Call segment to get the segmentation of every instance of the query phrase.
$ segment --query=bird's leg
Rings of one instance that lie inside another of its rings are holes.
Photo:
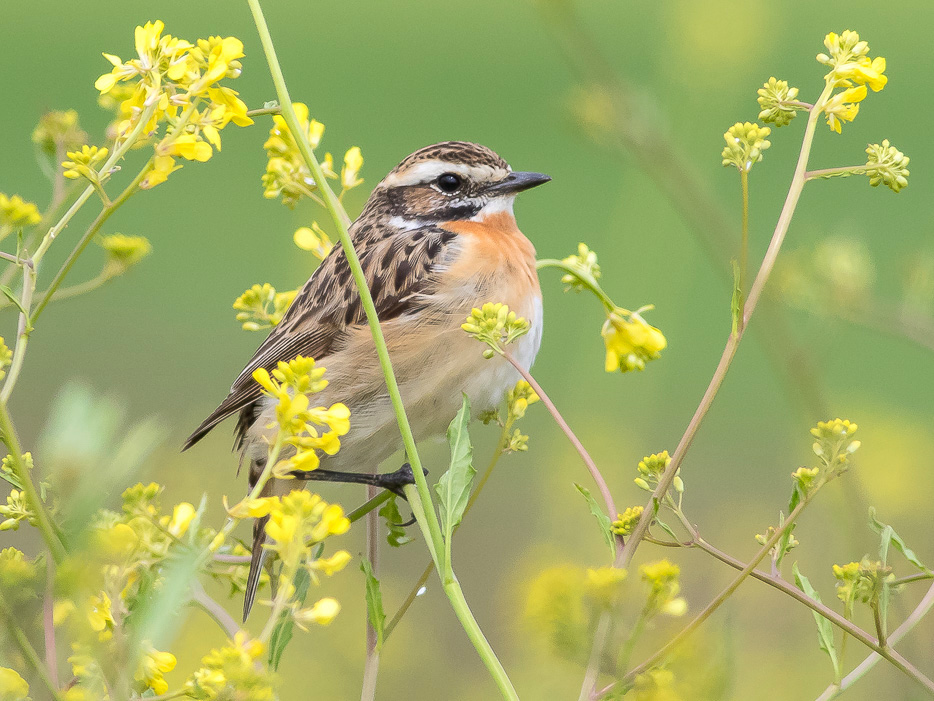
[[[415,483],[414,475],[410,463],[405,463],[396,471],[391,473],[377,474],[343,472],[321,469],[317,469],[309,471],[296,470],[288,473],[299,480],[366,484],[385,489],[399,496],[405,498],[403,487]],[[423,470],[425,474],[428,474],[427,470]]]

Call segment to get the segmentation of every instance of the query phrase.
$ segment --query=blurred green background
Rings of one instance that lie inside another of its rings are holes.
[[[889,85],[864,101],[859,117],[838,136],[820,125],[811,167],[861,164],[866,143],[888,138],[912,158],[911,185],[897,196],[860,178],[815,182],[806,187],[785,247],[807,251],[829,237],[863,245],[876,272],[866,309],[897,307],[913,264],[934,253],[932,198],[934,143],[923,126],[934,108],[928,73],[934,6],[920,0],[881,6],[875,2],[676,0],[660,3],[590,1],[574,8],[580,26],[529,2],[267,2],[267,16],[290,89],[327,128],[322,148],[338,155],[353,144],[362,147],[368,186],[414,149],[447,138],[479,141],[499,152],[516,168],[550,173],[554,183],[521,197],[517,220],[543,257],[565,257],[583,240],[599,253],[607,291],[624,306],[657,305],[647,318],[668,336],[669,348],[640,375],[604,374],[600,309],[594,299],[564,294],[556,272],[544,271],[545,336],[534,371],[611,481],[619,507],[644,501],[631,479],[641,456],[675,447],[716,366],[730,323],[727,248],[710,255],[664,190],[639,161],[581,126],[580,111],[601,116],[562,48],[570,36],[604,55],[635,108],[623,124],[651,143],[657,134],[680,160],[661,180],[693,179],[735,228],[739,217],[739,177],[719,164],[723,131],[734,122],[756,120],[756,89],[772,74],[800,87],[803,101],[817,97],[825,70],[813,60],[827,31],[857,30],[888,63]],[[104,233],[144,234],[154,243],[152,257],[98,293],[51,306],[33,337],[12,410],[27,446],[32,445],[62,384],[75,379],[119,400],[128,422],[154,415],[166,426],[168,439],[138,478],[168,484],[166,502],[210,497],[213,517],[221,523],[220,495],[241,493],[228,423],[189,453],[177,452],[182,439],[218,402],[261,338],[240,330],[229,305],[248,285],[264,281],[286,290],[302,284],[317,261],[291,243],[293,229],[327,217],[306,202],[292,211],[261,196],[268,117],[250,128],[225,130],[223,151],[206,164],[191,164],[114,215]],[[870,327],[892,320],[859,311],[860,326],[831,318],[839,300],[817,293],[811,313],[776,302],[757,318],[683,468],[687,510],[709,540],[745,560],[757,549],[754,539],[787,503],[791,470],[812,460],[808,430],[817,420],[839,416],[858,421],[863,445],[854,470],[822,495],[795,532],[802,545],[792,556],[828,600],[834,600],[831,566],[875,552],[878,543],[864,523],[869,503],[930,563],[934,456],[934,356],[927,349]],[[589,483],[582,465],[539,404],[524,421],[531,451],[506,458],[457,538],[456,567],[467,596],[524,699],[576,698],[583,670],[554,656],[521,616],[527,582],[552,564],[605,565],[606,548],[573,482]],[[37,166],[29,134],[46,110],[75,108],[94,139],[109,119],[96,104],[95,78],[110,68],[99,52],[129,56],[136,24],[164,19],[167,32],[190,40],[213,34],[238,36],[245,43],[244,75],[231,84],[251,108],[275,97],[247,6],[231,2],[73,3],[38,1],[5,5],[0,26],[1,191],[45,204],[49,186]],[[762,584],[750,582],[707,624],[694,643],[695,664],[721,669],[727,681],[711,699],[802,699],[815,697],[830,679],[830,665],[818,649],[811,613]],[[380,699],[492,699],[496,692],[433,579],[383,653]],[[283,698],[358,696],[363,656],[363,578],[353,566],[326,584],[345,608],[331,627],[300,635],[285,655]],[[772,134],[772,147],[752,173],[752,261],[761,259],[787,190],[804,126],[801,119]],[[685,596],[696,612],[731,579],[733,572],[699,554],[644,546],[639,561],[668,556],[682,564]],[[419,542],[383,555],[386,608],[393,611],[425,563],[425,548]],[[176,646],[179,680],[222,635],[193,611]],[[922,698],[909,681],[883,664],[850,694],[853,698]],[[928,674],[934,673],[934,624],[926,623],[899,647]],[[476,425],[473,432],[478,468],[484,466],[496,438],[494,428]],[[635,656],[641,660],[682,623],[661,620]],[[102,255],[91,249],[72,273],[72,283],[97,273]],[[323,493],[351,508],[363,499],[362,489],[327,487]],[[432,443],[423,456],[435,479],[443,471],[447,450]],[[62,257],[91,215],[92,206],[65,232],[57,254]],[[895,620],[911,609],[923,590],[910,588],[895,600]],[[361,552],[362,527],[343,538],[351,552]],[[366,185],[347,199],[351,215],[363,205]],[[115,499],[124,487],[101,476],[101,487]],[[14,317],[7,309],[2,334],[12,338]],[[21,533],[3,536],[1,543],[29,543]],[[53,249],[44,274],[49,277],[59,262]],[[862,659],[865,650],[853,642],[850,660]]]

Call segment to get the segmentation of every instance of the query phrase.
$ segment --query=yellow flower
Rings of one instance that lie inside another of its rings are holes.
[[[721,153],[723,166],[734,165],[740,172],[749,172],[753,164],[762,160],[762,152],[770,147],[771,143],[766,138],[770,133],[770,127],[761,127],[757,124],[748,122],[744,123],[737,122],[724,133],[725,146]]]
[[[312,222],[311,228],[307,227],[301,227],[294,232],[293,239],[295,244],[301,249],[312,252],[315,257],[322,261],[333,248],[333,244],[327,234],[321,228],[317,222]]]
[[[0,193],[0,227],[21,228],[37,224],[41,221],[41,217],[35,204],[25,201],[17,195],[10,196]]]
[[[471,313],[460,327],[469,335],[479,341],[488,345],[489,349],[484,352],[484,357],[491,358],[495,352],[502,352],[502,345],[507,345],[528,332],[530,328],[529,322],[524,317],[519,317],[503,303],[484,303],[481,308],[473,308]]]
[[[613,567],[603,567],[595,569],[588,568],[586,574],[586,590],[600,608],[612,608],[616,603],[621,592],[620,584],[627,576],[626,570]]]
[[[236,320],[241,323],[243,330],[253,331],[271,328],[279,323],[296,295],[297,290],[278,293],[268,282],[261,285],[254,285],[234,301],[233,308],[239,312],[236,316]]]
[[[79,126],[79,117],[77,112],[72,109],[65,111],[51,111],[43,114],[32,135],[32,141],[50,156],[54,156],[62,151],[72,150],[82,145],[87,138],[87,134]]]
[[[272,372],[272,376],[285,385],[292,388],[297,392],[304,394],[313,394],[321,391],[328,385],[328,381],[322,378],[326,369],[320,366],[316,366],[313,358],[299,355],[287,362],[280,361]]]
[[[859,104],[867,95],[867,89],[864,84],[857,87],[852,87],[834,95],[828,99],[824,107],[824,111],[827,118],[827,123],[834,132],[841,133],[843,122],[852,122],[858,114]]]
[[[0,667],[0,701],[28,701],[29,685],[16,671],[10,668]]]
[[[107,148],[84,145],[78,150],[66,152],[68,159],[62,163],[64,169],[63,176],[70,179],[76,179],[83,176],[92,182],[98,182],[99,178],[95,166],[106,158],[109,152]]]
[[[794,87],[789,87],[787,81],[777,80],[774,76],[770,78],[758,91],[759,96],[757,100],[761,110],[758,116],[763,122],[780,127],[788,124],[796,115],[798,110],[806,110],[806,107],[791,105],[787,103],[797,101],[799,90]]]
[[[270,131],[270,136],[264,144],[268,159],[266,172],[263,177],[264,197],[274,199],[281,196],[284,204],[291,207],[303,196],[313,191],[317,186],[311,173],[301,155],[294,137],[290,132],[282,115],[275,115],[273,119],[273,126]],[[320,142],[324,132],[324,125],[314,119],[310,120],[307,104],[295,102],[293,107],[303,135],[308,141],[312,148],[316,148]],[[337,177],[331,167],[324,167],[326,177]]]
[[[337,403],[326,409],[323,407],[312,409],[308,412],[313,421],[321,425],[327,425],[332,432],[339,436],[344,435],[349,431],[350,425],[350,411],[348,407],[342,403]]]
[[[162,155],[178,156],[190,160],[204,162],[210,159],[213,153],[211,145],[206,142],[201,140],[194,134],[184,134],[170,140],[168,138],[156,147],[156,152]]]
[[[363,183],[363,180],[357,177],[363,164],[363,159],[360,147],[354,146],[347,151],[344,157],[344,165],[341,172],[341,184],[343,189],[348,190],[358,186]]]
[[[657,359],[662,351],[667,345],[667,340],[660,330],[646,323],[638,312],[631,312],[626,318],[622,309],[608,316],[601,332],[606,346],[606,357],[605,368],[606,372],[643,370],[647,361]]]
[[[188,681],[185,688],[188,696],[197,699],[248,699],[252,701],[271,701],[275,698],[274,687],[277,679],[258,661],[264,654],[265,648],[261,641],[250,639],[245,631],[238,631],[232,641],[220,649],[215,649],[201,659],[201,666]]]
[[[525,605],[525,616],[536,630],[559,652],[569,657],[586,659],[591,640],[588,629],[591,614],[583,597],[586,578],[585,572],[579,567],[571,565],[562,565],[549,568],[541,572],[530,582]]]
[[[508,422],[514,421],[523,417],[529,405],[539,401],[539,397],[526,380],[519,380],[514,387],[507,392]]]
[[[139,691],[150,689],[157,695],[165,694],[168,690],[168,684],[165,680],[163,675],[175,668],[177,661],[172,653],[159,651],[147,644],[147,648],[134,677],[139,684]]]
[[[628,507],[623,513],[617,515],[617,520],[613,521],[611,525],[611,529],[615,534],[625,536],[630,535],[641,518],[644,508],[641,506]]]
[[[31,591],[28,587],[24,586],[36,577],[36,568],[34,563],[26,559],[25,554],[12,546],[0,551],[0,589],[10,592],[20,589]]]
[[[649,586],[648,601],[646,605],[647,610],[673,616],[680,616],[687,612],[687,603],[684,599],[676,596],[680,591],[680,568],[666,559],[651,563],[640,566],[640,573],[643,579]]]
[[[141,189],[150,189],[163,182],[168,178],[168,175],[183,167],[180,165],[175,165],[175,159],[168,155],[156,155],[153,160],[153,165],[146,174],[140,184]]]
[[[318,558],[309,564],[309,568],[313,571],[320,572],[327,576],[331,576],[337,572],[343,570],[352,558],[349,552],[341,549],[328,558]]]
[[[112,266],[112,272],[119,273],[134,265],[151,253],[152,247],[147,238],[140,236],[128,236],[117,233],[112,235],[105,236],[98,240],[98,244],[108,253],[108,264]]]
[[[582,242],[578,244],[578,253],[564,258],[562,262],[574,268],[580,274],[587,275],[591,277],[595,280],[600,278],[601,274],[600,266],[597,262],[597,255],[586,244]],[[566,291],[572,291],[579,292],[585,289],[585,285],[581,283],[578,274],[565,273],[561,278],[561,282],[567,285]]]
[[[167,530],[175,537],[180,537],[187,531],[192,521],[196,515],[196,511],[192,504],[183,501],[174,507],[172,517],[168,524]]]
[[[817,440],[812,446],[813,452],[818,456],[826,467],[837,472],[842,472],[848,467],[850,456],[860,447],[861,442],[852,438],[858,428],[857,424],[837,418],[831,421],[819,422],[816,427],[811,429],[810,433]]]
[[[111,600],[106,592],[101,591],[99,596],[91,596],[88,602],[87,620],[92,630],[98,633],[99,641],[108,641],[112,636],[115,624],[111,606]]]
[[[293,619],[298,626],[304,630],[307,630],[307,624],[314,623],[320,625],[326,625],[330,624],[340,611],[340,603],[334,598],[326,597],[316,602],[312,607],[298,610],[293,615]]]
[[[910,161],[909,157],[890,144],[889,140],[883,140],[882,144],[870,144],[866,150],[868,156],[867,163],[867,174],[870,179],[870,185],[875,187],[883,183],[896,193],[907,186],[910,173],[907,167]]]

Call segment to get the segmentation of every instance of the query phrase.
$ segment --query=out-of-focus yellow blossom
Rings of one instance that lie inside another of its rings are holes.
[[[561,282],[566,285],[565,291],[572,291],[579,292],[587,288],[581,281],[581,276],[588,276],[594,280],[600,279],[601,273],[600,267],[597,261],[597,254],[589,248],[586,244],[581,242],[578,246],[578,253],[564,258],[562,262],[576,269],[576,274],[566,273],[561,278]]]
[[[676,691],[674,676],[671,671],[663,668],[654,668],[636,676],[631,691],[624,697],[626,701],[683,701],[684,697]]]
[[[246,632],[238,631],[232,641],[222,648],[213,650],[201,660],[201,666],[188,681],[185,688],[187,695],[194,699],[205,700],[221,699],[228,700],[272,701],[275,697],[275,687],[277,680],[260,661],[265,652],[265,647],[260,641],[250,639]]]
[[[609,315],[601,331],[606,349],[605,372],[644,370],[646,362],[659,358],[661,351],[667,347],[667,340],[659,329],[648,324],[639,312],[629,312],[620,308]]]
[[[98,637],[100,641],[107,641],[112,637],[115,624],[112,609],[112,601],[106,592],[100,591],[99,595],[91,596],[88,601],[87,620],[92,630],[98,633]]]
[[[25,494],[22,490],[12,489],[6,499],[6,505],[0,504],[0,516],[4,519],[0,524],[0,531],[13,530],[18,530],[21,522],[26,521],[31,524],[35,524],[35,514],[31,507],[27,503]]]
[[[0,551],[0,590],[11,592],[19,590],[26,590],[26,585],[36,578],[37,571],[34,563],[28,560],[23,552],[13,547],[8,547]]]
[[[299,627],[307,631],[309,624],[327,625],[330,624],[340,611],[340,603],[334,598],[326,597],[318,601],[311,607],[298,610],[292,614],[292,618]]]
[[[723,166],[734,166],[741,172],[749,172],[754,164],[762,160],[762,152],[770,147],[771,143],[767,139],[771,131],[769,127],[762,127],[758,124],[746,122],[742,123],[737,122],[724,133],[725,146],[721,154]]]
[[[111,274],[121,274],[150,254],[153,249],[149,240],[141,236],[130,236],[117,233],[102,237],[97,242],[108,254],[107,264],[108,268],[107,272]]]
[[[525,616],[536,630],[544,636],[557,652],[574,659],[585,659],[589,648],[588,627],[590,616],[583,597],[586,575],[582,568],[570,565],[563,565],[546,569],[536,576],[529,585],[525,606]]]
[[[354,146],[345,153],[344,160],[344,164],[341,173],[341,185],[344,190],[348,190],[356,187],[365,182],[357,176],[364,163],[360,147]]]
[[[480,308],[473,308],[471,313],[461,327],[469,335],[482,343],[486,343],[489,347],[484,353],[484,357],[492,358],[495,353],[503,351],[503,346],[507,345],[528,332],[530,325],[525,318],[519,317],[504,304],[500,303],[486,303]]]
[[[309,570],[312,574],[316,572],[320,572],[326,576],[330,576],[344,569],[353,557],[345,550],[340,550],[329,557],[325,558],[319,558],[309,563]]]
[[[597,568],[588,568],[586,572],[586,591],[599,607],[606,609],[613,608],[618,601],[621,590],[620,584],[624,581],[627,575],[626,570],[609,566]]]
[[[315,257],[322,261],[329,254],[333,247],[333,244],[327,235],[315,220],[310,227],[301,227],[294,232],[293,239],[295,244],[301,249],[312,252]]]
[[[800,467],[791,475],[797,487],[802,495],[807,495],[812,489],[820,472],[820,468],[812,468]]]
[[[50,156],[54,156],[79,147],[87,140],[87,133],[80,128],[78,113],[72,109],[65,111],[51,111],[43,114],[32,135],[32,142]]]
[[[227,569],[223,570],[218,573],[220,579],[230,584],[230,596],[245,591],[249,568],[248,564],[231,564]],[[230,551],[230,555],[242,557],[250,555],[250,551],[241,544],[237,542]],[[259,589],[266,587],[270,581],[269,575],[265,568],[260,573]]]
[[[634,506],[627,508],[624,512],[617,515],[617,520],[613,521],[611,525],[611,529],[615,535],[627,536],[630,535],[641,518],[644,508],[643,506]]]
[[[758,91],[759,96],[757,100],[761,110],[757,117],[764,122],[779,127],[787,125],[796,115],[798,110],[807,110],[806,106],[796,104],[799,91],[797,87],[789,87],[787,81],[777,80],[774,76],[770,78]]]
[[[504,450],[507,452],[524,452],[528,451],[528,443],[529,437],[518,430],[520,429],[515,429],[506,443]]]
[[[858,114],[859,104],[867,95],[867,88],[862,86],[852,87],[834,95],[825,102],[824,111],[827,119],[827,123],[834,132],[841,133],[843,122],[852,122]]]
[[[0,227],[21,228],[37,224],[41,221],[41,217],[35,204],[25,201],[18,195],[8,196],[0,192]]]
[[[309,545],[323,541],[327,537],[344,533],[349,529],[350,523],[339,505],[326,503],[320,496],[300,489],[294,491],[283,497],[269,497],[252,500],[257,508],[247,509],[243,515],[258,517],[268,515],[269,519],[266,524],[266,534],[275,542],[269,545],[269,549],[278,552],[283,561],[298,560],[306,554]],[[232,511],[238,516],[242,512]]]
[[[137,682],[137,690],[141,692],[151,689],[157,695],[165,694],[168,690],[168,684],[164,678],[164,674],[173,670],[177,662],[175,656],[168,652],[158,651],[150,645],[146,645],[146,650],[143,655],[140,665],[134,677]]]
[[[165,181],[170,174],[180,169],[182,166],[175,164],[175,160],[171,156],[165,155],[156,155],[153,159],[153,164],[140,182],[140,188],[144,190],[149,189]]]
[[[163,489],[159,484],[152,482],[145,485],[140,483],[128,488],[122,493],[123,511],[128,514],[138,514],[148,516],[155,516],[159,509],[159,499]]]
[[[523,417],[529,405],[539,401],[539,397],[526,380],[520,379],[512,389],[508,390],[507,395],[507,406],[509,418],[513,420],[517,420]]]
[[[889,140],[883,140],[882,144],[870,144],[866,150],[868,157],[866,165],[871,187],[883,184],[896,193],[907,186],[910,173],[907,167],[910,161],[909,157],[890,144]]]
[[[2,336],[0,339],[0,381],[6,376],[6,368],[12,363],[13,352],[6,344]],[[0,468],[4,474],[13,474],[12,466],[7,464],[7,458],[4,458],[4,468]]]
[[[279,293],[268,283],[253,285],[234,301],[233,308],[239,312],[236,316],[236,320],[241,323],[243,330],[254,331],[270,328],[279,323],[296,295],[298,290]]]
[[[657,484],[668,465],[670,464],[671,458],[667,450],[659,453],[646,456],[639,462],[637,467],[640,477],[635,479],[635,484],[645,491],[652,491],[651,485]]]
[[[275,115],[269,137],[264,145],[268,159],[266,171],[263,177],[264,195],[267,199],[275,199],[281,197],[283,203],[292,208],[302,195],[311,195],[318,186],[298,149],[297,144],[282,115]],[[313,149],[319,145],[325,129],[324,125],[314,119],[309,120],[309,112],[306,104],[295,102],[293,106],[303,134]],[[333,158],[325,158],[321,165],[327,178],[338,178],[333,171]]]
[[[756,542],[763,546],[776,534],[776,527],[769,526],[764,534],[756,534],[755,537]],[[787,539],[784,544],[784,554],[786,554],[799,545],[800,543],[794,535],[788,534]],[[777,556],[778,548],[781,541],[769,550],[774,560]]]
[[[180,157],[187,160],[204,162],[210,159],[213,153],[211,145],[201,140],[194,134],[184,134],[176,137],[167,137],[155,147],[156,155],[163,156]]]
[[[870,603],[881,594],[883,587],[890,586],[896,579],[891,567],[886,566],[880,561],[871,561],[867,558],[863,558],[860,562],[852,562],[842,566],[833,564],[833,575],[838,580],[837,587],[837,597],[849,607],[855,602]]]
[[[29,696],[29,685],[15,670],[5,667],[0,667],[0,701],[30,701]]]
[[[816,427],[811,429],[810,433],[816,440],[812,447],[813,451],[821,460],[826,468],[838,473],[846,470],[849,465],[850,456],[860,447],[860,441],[852,439],[858,428],[857,424],[838,418],[827,422],[819,422]]]
[[[186,533],[191,523],[197,514],[196,510],[192,504],[183,501],[174,507],[172,516],[167,525],[167,529],[170,534],[176,537],[180,537]]]
[[[129,525],[125,523],[116,523],[109,526],[96,529],[93,536],[93,541],[98,553],[109,562],[122,562],[140,546],[140,538],[136,531]]]
[[[648,563],[640,567],[641,578],[649,585],[648,599],[645,610],[653,613],[657,612],[672,616],[683,616],[687,610],[687,603],[685,599],[677,596],[680,591],[680,568],[666,559],[652,563]]]
[[[98,183],[100,179],[96,167],[98,163],[102,163],[109,153],[108,148],[84,145],[78,150],[66,152],[68,159],[61,164],[64,169],[63,176],[70,179],[75,179],[83,177],[94,183]]]

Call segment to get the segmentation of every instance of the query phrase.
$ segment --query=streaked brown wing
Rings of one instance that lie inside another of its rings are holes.
[[[257,368],[273,369],[280,361],[288,361],[299,355],[321,360],[339,343],[347,332],[366,323],[366,317],[343,250],[338,245],[327,257],[299,292],[283,318],[257,350],[250,361],[234,382],[227,397],[186,440],[183,451],[192,446],[225,418],[254,404],[261,396],[261,389],[251,376]],[[355,245],[381,322],[420,311],[437,283],[438,273],[447,267],[453,254],[450,244],[457,235],[432,225],[417,230],[401,232],[395,229],[383,229],[378,232],[371,226]],[[242,416],[238,432],[240,436],[249,425]],[[253,414],[245,411],[246,421]]]

